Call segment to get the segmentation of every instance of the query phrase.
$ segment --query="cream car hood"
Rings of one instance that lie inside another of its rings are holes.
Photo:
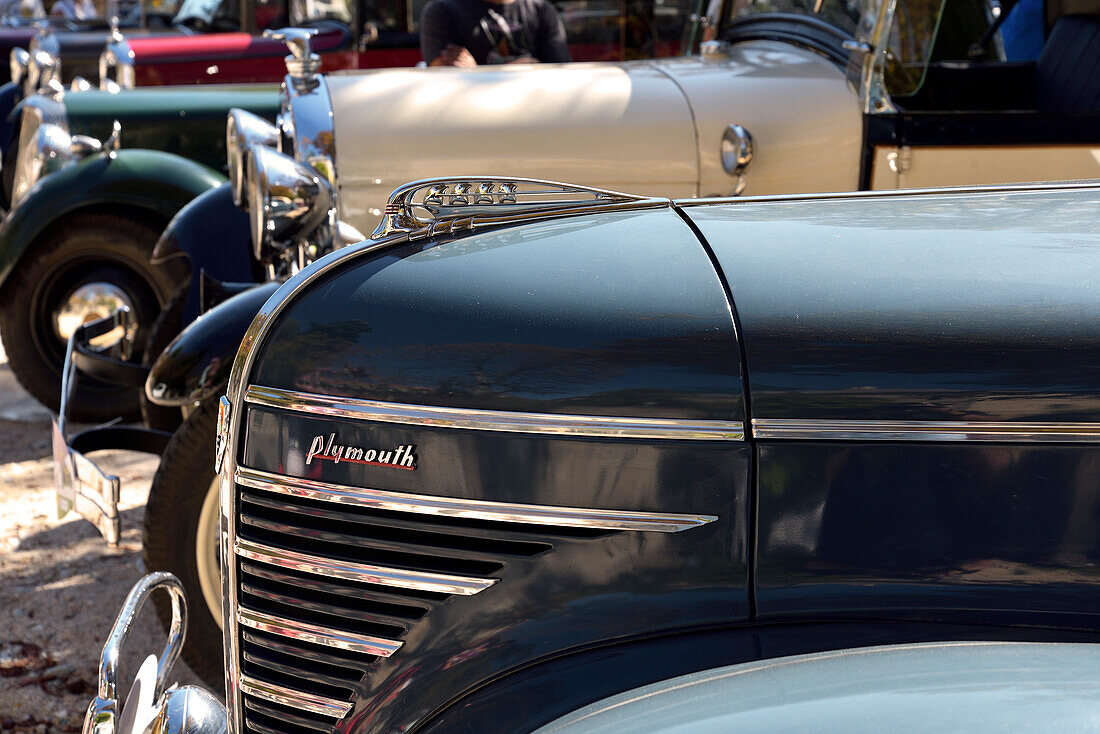
[[[482,68],[474,70],[415,69],[333,74],[327,78],[333,105],[341,218],[368,234],[376,224],[390,191],[408,181],[437,176],[508,175],[565,181],[640,194],[682,197],[730,193],[736,182],[722,171],[717,154],[722,131],[731,122],[742,121],[759,139],[746,193],[798,192],[857,187],[860,127],[858,107],[839,70],[817,55],[770,42],[740,44],[727,62],[703,62],[697,58],[615,64],[589,63]],[[826,137],[846,170],[830,174],[825,183],[807,175],[807,169],[820,163],[819,147]],[[823,108],[830,97],[839,97],[853,118],[821,125]],[[842,127],[845,140],[835,138]]]

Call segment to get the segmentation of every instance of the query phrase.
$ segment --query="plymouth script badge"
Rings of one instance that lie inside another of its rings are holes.
[[[335,432],[327,436],[319,435],[313,437],[305,461],[306,465],[311,465],[315,459],[330,460],[336,463],[346,462],[408,470],[416,470],[415,444],[406,444],[386,449],[376,448],[367,448],[337,443]]]

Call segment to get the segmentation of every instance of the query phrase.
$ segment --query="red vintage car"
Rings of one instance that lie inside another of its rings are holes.
[[[309,27],[317,31],[310,43],[314,52],[321,54],[323,70],[412,66],[421,60],[418,33],[423,0],[184,0],[173,21],[185,34],[138,37],[116,36],[109,44],[100,61],[101,84],[111,80],[123,87],[174,84],[269,82],[285,75],[283,42],[261,36],[263,31],[288,26]],[[562,0],[557,3],[565,23],[574,61],[612,60],[677,54],[696,2],[692,0],[643,0],[626,4],[617,0]]]

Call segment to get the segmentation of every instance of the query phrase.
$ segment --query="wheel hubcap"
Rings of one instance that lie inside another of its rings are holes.
[[[129,296],[121,289],[113,284],[105,282],[84,283],[76,288],[65,300],[55,316],[55,329],[62,340],[68,340],[78,327],[85,323],[108,316],[119,308],[125,306],[133,312],[135,307]],[[133,334],[124,333],[120,327],[89,341],[91,345],[98,348],[106,348],[114,346],[125,338],[132,338]]]
[[[195,540],[196,565],[203,596],[211,614],[221,628],[223,624],[221,609],[221,589],[219,555],[219,480],[216,475],[209,487],[201,509]]]

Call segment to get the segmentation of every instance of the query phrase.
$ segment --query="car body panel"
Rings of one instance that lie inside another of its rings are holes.
[[[1077,145],[1067,144],[1019,146],[875,146],[871,189],[929,188],[950,185],[984,185],[1016,181],[1067,180],[1083,180],[1100,178],[1100,145],[1095,143]]]
[[[1100,554],[1085,521],[1100,498],[1092,477],[1100,452],[1075,426],[1100,423],[1100,342],[1091,325],[1100,320],[1100,297],[1091,286],[1100,276],[1100,238],[1092,224],[1100,213],[1095,189],[961,193],[948,197],[917,195],[689,206],[685,209],[712,247],[730,283],[742,329],[755,433],[760,440],[758,606],[761,616],[833,613],[889,615],[925,607],[921,615],[949,618],[972,606],[979,586],[987,614],[1094,614],[1100,601],[1092,568]],[[791,421],[811,424],[809,432],[795,436],[783,430]],[[986,423],[1015,431],[982,437]]]
[[[149,149],[177,155],[224,173],[226,164],[225,135],[226,114],[230,108],[238,107],[273,121],[279,109],[279,92],[277,87],[224,87],[213,85],[200,90],[184,88],[134,89],[112,94],[96,91],[66,93],[62,99],[72,134],[86,134],[101,140],[108,138],[113,120],[119,120],[122,127],[121,141],[126,149]]]
[[[734,44],[728,57],[717,59],[695,57],[652,61],[653,66],[671,77],[684,92],[691,105],[696,131],[700,169],[699,195],[705,196],[732,195],[739,182],[722,168],[720,151],[723,134],[730,123],[743,126],[753,137],[754,159],[747,172],[744,196],[800,192],[848,191],[857,189],[862,136],[862,118],[859,98],[850,88],[841,69],[819,54],[785,43],[760,41]]]
[[[4,282],[19,259],[46,227],[74,211],[86,207],[115,210],[129,209],[148,213],[167,221],[187,202],[200,193],[221,184],[226,179],[214,171],[200,164],[157,151],[141,150],[121,150],[112,156],[97,154],[60,170],[40,181],[8,215],[0,226],[0,286]]]
[[[272,82],[286,73],[285,63],[286,47],[282,41],[241,33],[218,33],[164,38],[135,38],[128,41],[133,54],[135,82],[138,87],[188,84]],[[346,32],[332,29],[323,29],[311,39],[312,50],[322,55],[322,68],[326,70],[342,69],[356,66],[357,60],[355,51],[347,47],[348,36]]]
[[[390,192],[402,183],[421,178],[452,175],[523,175],[645,194],[696,196],[698,170],[694,127],[684,95],[668,77],[642,62],[619,64],[521,65],[510,68],[406,70],[326,76],[334,112],[341,218],[363,231],[372,230]]]
[[[150,399],[161,405],[186,406],[205,401],[223,391],[234,356],[249,325],[263,304],[280,284],[276,282],[267,282],[233,296],[212,309],[186,327],[157,358],[146,381],[146,392]]]
[[[585,734],[614,731],[620,734],[748,731],[764,734],[807,731],[832,732],[872,731],[941,732],[1066,732],[1091,730],[1100,716],[1100,646],[1090,644],[991,643],[946,642],[908,646],[869,647],[785,658],[725,667],[682,676],[624,693],[581,709],[538,730],[535,734]]]
[[[262,368],[249,380],[264,386],[324,393],[371,394],[375,399],[506,411],[736,421],[744,414],[737,344],[728,300],[705,251],[677,214],[666,208],[554,221],[529,228],[522,240],[502,247],[503,229],[456,241],[410,243],[351,262],[292,303],[263,347]],[[243,466],[344,484],[451,497],[482,497],[496,501],[643,511],[656,508],[715,519],[681,532],[586,532],[561,528],[511,528],[509,537],[553,545],[535,554],[517,549],[492,577],[500,580],[489,590],[460,600],[423,598],[432,611],[410,626],[400,654],[379,661],[356,689],[355,729],[390,731],[400,722],[421,721],[477,679],[609,637],[642,635],[748,617],[746,528],[750,451],[744,440],[665,441],[658,438],[572,437],[363,422],[284,413],[255,406],[248,414],[250,436],[241,457]],[[416,471],[400,471],[348,461],[306,461],[305,450],[323,434],[346,444],[366,446],[416,445]],[[363,364],[363,369],[314,369],[311,356],[321,352],[340,365]],[[675,261],[684,278],[668,281],[659,265]],[[700,563],[657,581],[693,553]],[[408,684],[433,694],[412,700],[399,694]],[[615,559],[633,558],[628,572]],[[602,231],[622,233],[603,241]]]

